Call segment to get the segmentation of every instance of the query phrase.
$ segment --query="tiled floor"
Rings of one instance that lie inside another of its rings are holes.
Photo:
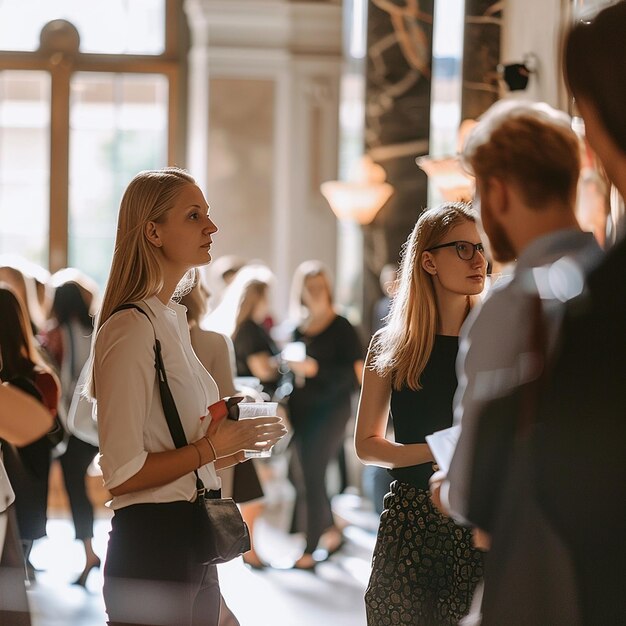
[[[221,587],[227,602],[243,626],[365,626],[363,595],[369,574],[370,562],[374,541],[375,515],[360,508],[360,499],[354,496],[339,496],[332,507],[352,523],[345,530],[347,541],[341,552],[319,566],[315,574],[287,569],[302,549],[302,539],[284,533],[288,511],[284,503],[269,500],[267,514],[258,523],[256,535],[259,553],[276,567],[259,572],[250,570],[239,560],[220,566]],[[38,569],[37,581],[28,592],[33,618],[33,626],[104,626],[105,616],[101,593],[102,576],[100,571],[92,571],[86,589],[70,585],[83,566],[82,546],[74,540],[72,523],[67,519],[56,518],[48,522],[48,538],[35,543],[30,559]],[[96,521],[94,544],[95,551],[101,555],[105,553],[109,521],[106,516]]]

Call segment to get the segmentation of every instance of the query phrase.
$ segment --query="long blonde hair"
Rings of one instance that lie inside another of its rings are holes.
[[[242,294],[238,309],[233,335],[237,334],[242,324],[251,319],[258,304],[267,294],[269,286],[267,283],[258,280],[254,280],[247,284]]]
[[[441,242],[450,230],[466,221],[476,223],[475,215],[467,203],[446,203],[422,213],[402,250],[402,258],[399,271],[398,291],[393,298],[386,326],[374,336],[372,347],[373,358],[371,366],[380,375],[392,375],[393,388],[398,390],[405,386],[413,390],[421,389],[420,378],[432,353],[438,322],[438,314],[432,277],[423,268],[421,262],[423,252]]]
[[[308,310],[304,304],[303,296],[306,280],[309,278],[320,276],[324,279],[329,300],[330,305],[332,308],[334,303],[333,294],[333,286],[327,269],[321,261],[315,260],[308,260],[301,263],[294,272],[291,284],[289,302],[289,316],[293,323],[298,326],[304,322],[308,317]]]
[[[95,390],[93,376],[93,350],[99,328],[109,319],[117,307],[124,304],[139,301],[153,296],[159,293],[164,285],[155,247],[149,243],[144,233],[146,224],[151,221],[161,223],[174,204],[178,194],[184,186],[195,183],[195,179],[184,170],[174,167],[140,172],[131,180],[122,197],[118,219],[117,233],[111,267],[100,310],[96,319],[92,344],[92,360],[85,386],[88,394],[95,398]]]
[[[255,307],[271,286],[274,280],[273,274],[267,266],[259,264],[249,264],[240,269],[233,280],[226,289],[219,305],[205,317],[201,325],[205,329],[212,330],[233,337],[243,322],[251,318]]]

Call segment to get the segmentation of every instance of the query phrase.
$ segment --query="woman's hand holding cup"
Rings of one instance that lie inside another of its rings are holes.
[[[243,403],[238,404],[239,416],[239,420],[243,422],[269,416],[277,416],[278,403],[274,402],[257,402]],[[272,441],[259,442],[253,447],[245,448],[244,453],[245,458],[252,458],[267,457],[271,456],[271,448],[276,444],[279,439]],[[286,428],[281,438],[287,433]]]
[[[262,406],[276,403],[251,403],[263,408],[262,414],[251,417],[246,417],[245,403],[240,403],[240,421],[235,421],[230,419],[212,420],[206,433],[215,449],[219,458],[236,454],[242,451],[253,451],[257,456],[259,452],[267,457],[271,449],[287,432],[281,418],[275,415],[276,409],[273,410],[274,415],[269,415],[273,408]],[[250,457],[246,454],[246,458]]]

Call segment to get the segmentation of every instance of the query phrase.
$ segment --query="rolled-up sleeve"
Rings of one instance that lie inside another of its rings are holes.
[[[108,320],[99,332],[96,342],[94,356],[94,370],[100,455],[99,459],[105,486],[110,489],[123,483],[134,475],[143,467],[148,454],[144,437],[144,425],[149,416],[156,380],[156,373],[154,365],[154,334],[150,322],[141,314],[131,309],[119,313]]]

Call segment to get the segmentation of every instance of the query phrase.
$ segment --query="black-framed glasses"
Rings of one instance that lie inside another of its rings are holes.
[[[431,251],[448,247],[455,247],[458,257],[463,260],[469,261],[473,259],[476,251],[480,252],[484,257],[484,247],[482,243],[478,243],[474,244],[470,242],[460,240],[434,246],[425,251]]]

